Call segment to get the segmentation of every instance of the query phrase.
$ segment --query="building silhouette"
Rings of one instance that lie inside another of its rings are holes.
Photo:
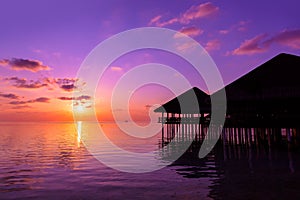
[[[240,127],[300,127],[300,75],[298,72],[300,68],[300,57],[298,56],[283,53],[276,56],[228,85],[224,88],[226,93],[227,101],[227,106],[225,126]],[[219,95],[220,91],[217,91],[210,96],[198,88],[194,87],[184,93],[164,104],[153,112],[163,113],[159,121],[166,124],[179,123],[195,123],[206,124],[210,121],[211,105],[210,97]],[[190,104],[189,101],[193,94],[196,96],[198,104]],[[181,102],[184,102],[184,112],[180,106]]]

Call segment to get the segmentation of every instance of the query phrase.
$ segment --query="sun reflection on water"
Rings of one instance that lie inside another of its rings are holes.
[[[77,146],[80,147],[81,137],[82,123],[82,121],[77,121]]]

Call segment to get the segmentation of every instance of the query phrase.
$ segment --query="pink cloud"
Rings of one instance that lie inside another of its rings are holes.
[[[179,45],[176,46],[176,49],[181,52],[186,52],[195,48],[198,44],[197,42],[191,41],[189,42],[183,43]]]
[[[220,30],[219,33],[224,35],[229,33],[230,31],[231,30],[227,30],[223,29],[225,30]]]
[[[159,21],[162,17],[162,15],[157,15],[159,16],[156,16],[150,20],[149,25],[155,24],[159,22]]]
[[[224,35],[236,30],[240,32],[243,32],[247,30],[248,29],[247,26],[251,21],[239,21],[238,23],[233,25],[229,28],[227,29],[223,29],[218,32],[223,35]]]
[[[247,40],[246,40],[236,49],[231,53],[234,55],[249,55],[266,52],[268,48],[268,45],[265,44],[261,41],[265,39],[267,35],[265,34],[261,34],[251,39]]]
[[[196,36],[201,35],[204,31],[196,27],[189,27],[185,28],[182,28],[179,32],[187,35],[193,37],[191,36]],[[180,37],[181,34],[176,33],[174,37],[176,37],[174,38]]]
[[[19,71],[21,70],[25,70],[33,72],[37,72],[43,70],[48,70],[52,69],[48,66],[44,65],[43,64],[41,61],[35,60],[23,59],[17,58],[14,58],[10,59],[6,59],[0,60],[0,65],[4,66],[8,66],[13,70]]]
[[[210,51],[219,50],[221,46],[221,42],[219,40],[215,39],[215,40],[208,41],[205,46],[205,49],[210,52]]]
[[[233,50],[232,54],[235,55],[249,55],[266,52],[272,44],[276,43],[293,49],[300,49],[300,29],[295,29],[293,30],[285,30],[276,34],[272,37],[267,37],[267,35],[265,34],[261,34],[249,40],[244,41],[237,49]]]
[[[300,29],[297,29],[293,30],[285,30],[274,36],[274,37],[264,43],[277,43],[284,46],[287,46],[293,49],[300,49]]]
[[[158,27],[164,27],[168,25],[169,25],[173,24],[179,21],[178,20],[177,18],[173,18],[166,21],[160,22],[160,19],[159,21],[160,17],[159,19],[151,23],[151,21],[154,21],[152,20],[156,18],[154,18],[150,21],[149,25],[153,25],[153,24]]]
[[[162,27],[176,23],[187,24],[188,24],[193,20],[194,20],[207,17],[212,15],[218,12],[219,11],[219,7],[214,6],[211,2],[207,2],[207,3],[200,4],[192,6],[184,12],[178,16],[170,19],[168,20],[162,20],[161,21],[162,17],[161,15],[156,16],[150,20],[149,25],[154,25],[160,27]]]
[[[183,23],[187,24],[188,23],[192,20],[209,16],[219,11],[219,8],[213,5],[211,2],[206,2],[208,3],[205,3],[193,6],[188,9],[179,19],[180,22]]]
[[[110,69],[113,71],[121,71],[124,70],[120,67],[116,66],[112,66]]]

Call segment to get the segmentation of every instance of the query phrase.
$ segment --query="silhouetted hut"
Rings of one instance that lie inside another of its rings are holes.
[[[225,87],[227,99],[227,114],[225,124],[226,126],[243,127],[300,127],[300,77],[298,72],[300,68],[300,57],[283,53],[276,56]],[[180,95],[153,111],[162,113],[162,117],[159,121],[163,123],[168,123],[179,122],[183,116],[186,122],[195,122],[195,116],[199,116],[203,117],[211,112],[210,96],[199,89],[195,87]],[[189,95],[193,95],[193,91],[196,94],[199,106],[194,104],[192,105],[183,113],[180,108],[178,98],[181,102],[189,98]],[[218,91],[211,95],[218,95]],[[166,118],[163,116],[166,112]],[[190,121],[185,118],[191,118]]]
[[[300,78],[299,74],[300,64],[300,57],[287,54],[280,54],[263,64],[248,73],[225,87],[227,99],[227,117],[226,124],[232,126],[272,127],[296,127],[300,126]],[[219,93],[217,92],[212,95],[216,95]]]
[[[159,122],[170,124],[183,122],[186,123],[198,123],[200,119],[204,119],[205,114],[210,113],[210,107],[211,109],[210,100],[210,96],[198,88],[194,87],[175,98],[164,104],[160,107],[154,110],[154,112],[158,112],[162,113],[162,117],[159,118]],[[195,98],[199,105],[195,104]],[[181,108],[180,105],[184,105],[184,108]]]

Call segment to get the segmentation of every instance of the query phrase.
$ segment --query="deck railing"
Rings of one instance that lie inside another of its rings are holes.
[[[168,117],[170,118],[166,117],[159,117],[158,122],[158,123],[169,124],[183,123],[190,124],[198,124],[203,122],[207,122],[211,119],[208,117],[203,117],[205,118],[197,117]]]

